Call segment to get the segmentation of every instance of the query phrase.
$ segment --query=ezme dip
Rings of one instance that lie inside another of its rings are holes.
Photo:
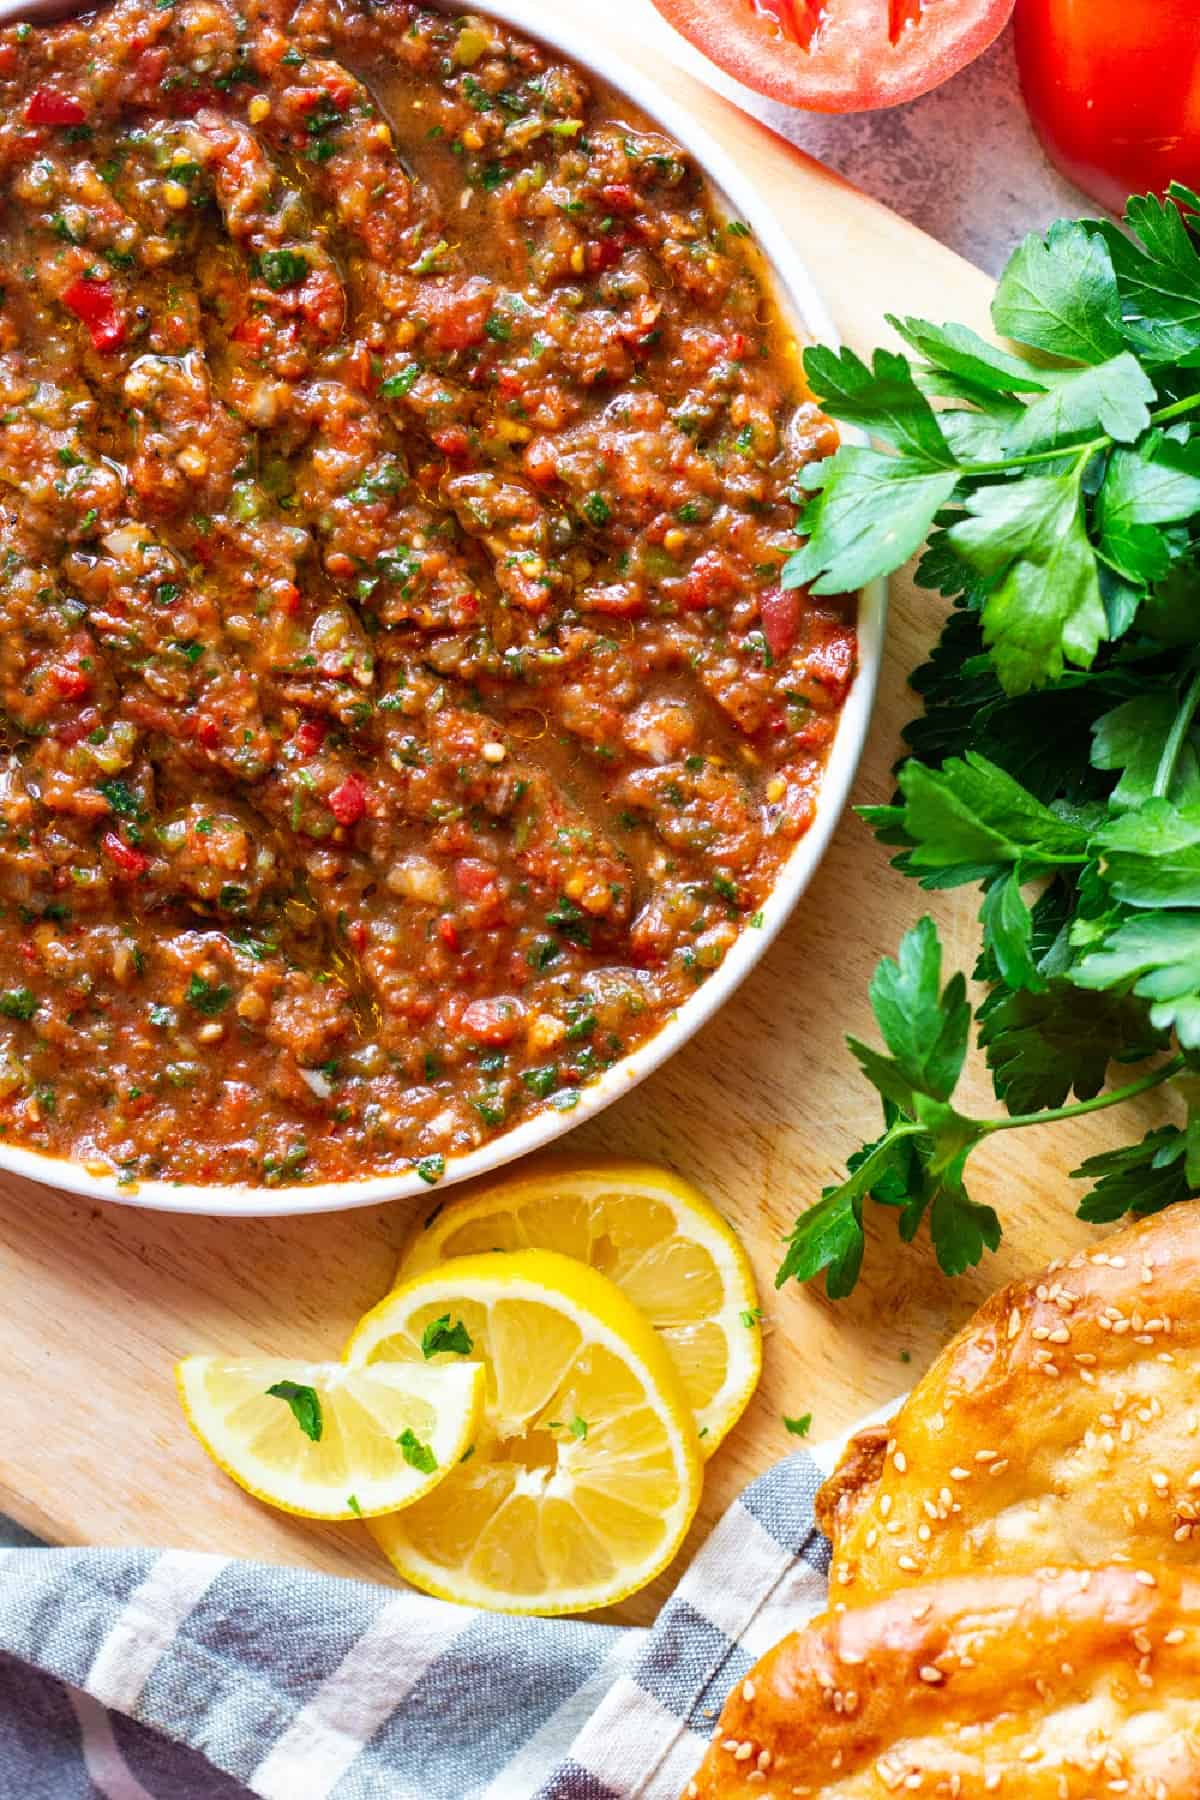
[[[780,590],[777,571],[794,544],[797,473],[837,440],[810,400],[745,226],[723,217],[690,160],[631,108],[558,57],[482,17],[454,18],[397,0],[368,4],[124,0],[86,19],[0,32],[0,478],[0,901],[0,1128],[8,1139],[143,1178],[279,1184],[419,1168],[425,1175],[539,1108],[572,1105],[581,1085],[654,1033],[723,960],[807,826],[854,661],[853,608]]]

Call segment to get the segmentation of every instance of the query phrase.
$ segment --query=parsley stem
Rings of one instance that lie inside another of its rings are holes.
[[[1084,464],[1095,452],[1111,449],[1115,440],[1107,434],[1078,445],[1064,445],[990,462],[959,464],[960,476],[969,477],[1003,473],[1007,471],[1051,461],[1059,461],[1077,452]],[[1149,415],[1151,425],[1158,425],[1200,408],[1200,394],[1196,394],[1155,409]]]
[[[1192,725],[1200,699],[1200,672],[1194,678],[1180,705],[1163,748],[1156,774],[1152,792],[1154,799],[1168,796],[1185,739]]]
[[[1085,1101],[1039,1112],[979,1122],[981,1133],[986,1134],[1055,1122],[1085,1115],[1129,1100],[1172,1078],[1184,1068],[1186,1060],[1183,1055],[1177,1055],[1165,1064],[1132,1082]]]
[[[1153,411],[1150,415],[1152,423],[1156,425],[1194,410],[1200,406],[1200,393],[1176,401]]]
[[[1060,462],[1077,451],[1080,456],[1080,466],[1084,465],[1095,451],[1111,446],[1112,440],[1108,437],[1100,437],[1083,444],[1057,447],[985,463],[963,463],[959,465],[960,477],[973,477],[983,475],[1004,473],[1010,470],[1051,461]]]

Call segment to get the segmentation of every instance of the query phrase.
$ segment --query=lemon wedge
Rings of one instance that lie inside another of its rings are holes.
[[[448,1203],[410,1240],[396,1276],[401,1282],[451,1256],[494,1250],[546,1249],[578,1258],[612,1279],[649,1319],[670,1351],[695,1416],[703,1456],[710,1456],[746,1407],[761,1375],[762,1346],[757,1294],[751,1264],[734,1232],[695,1188],[669,1171],[639,1162],[611,1161],[580,1166],[550,1165]]]
[[[464,1604],[517,1613],[566,1613],[606,1606],[641,1588],[672,1559],[686,1534],[700,1495],[702,1468],[693,1420],[676,1370],[656,1333],[611,1281],[579,1262],[544,1250],[453,1259],[404,1283],[361,1321],[346,1350],[350,1365],[367,1368],[483,1364],[487,1389],[473,1453],[452,1469],[436,1490],[400,1513],[371,1521],[371,1531],[400,1574],[424,1591]]]
[[[483,1401],[483,1372],[474,1365],[347,1367],[344,1363],[310,1364],[265,1357],[230,1360],[203,1354],[178,1363],[175,1376],[187,1422],[206,1450],[227,1475],[256,1497],[291,1513],[325,1520],[364,1517],[413,1504],[439,1484],[470,1449]]]

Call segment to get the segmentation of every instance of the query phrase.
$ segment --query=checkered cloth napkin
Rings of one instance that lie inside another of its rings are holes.
[[[814,1525],[813,1497],[837,1450],[795,1453],[749,1486],[730,1508],[650,1630],[480,1613],[404,1591],[196,1553],[43,1548],[11,1531],[0,1553],[0,1800],[396,1800],[675,1800],[695,1771],[726,1695],[759,1655],[824,1604],[829,1547]]]

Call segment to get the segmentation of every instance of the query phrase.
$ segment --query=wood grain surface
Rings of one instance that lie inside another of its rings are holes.
[[[997,1206],[1008,1230],[1002,1251],[971,1277],[947,1284],[924,1243],[900,1246],[891,1214],[872,1221],[864,1279],[851,1300],[833,1306],[816,1289],[773,1291],[782,1235],[860,1140],[879,1129],[875,1103],[842,1045],[845,1032],[873,1035],[865,991],[871,969],[928,902],[956,964],[970,966],[975,947],[974,894],[925,896],[893,872],[864,825],[847,813],[821,869],[786,930],[722,1014],[655,1076],[565,1142],[570,1152],[615,1151],[664,1161],[698,1182],[738,1226],[756,1263],[768,1325],[764,1380],[746,1416],[709,1466],[701,1511],[683,1555],[690,1556],[743,1483],[794,1447],[781,1416],[813,1413],[813,1437],[831,1434],[906,1387],[986,1291],[1088,1235],[1072,1216],[1076,1194],[1066,1172],[1085,1155],[1115,1140],[1103,1118],[995,1139],[971,1161],[973,1193]],[[201,1548],[386,1581],[391,1575],[362,1526],[314,1527],[260,1507],[213,1469],[184,1426],[174,1398],[172,1362],[192,1350],[336,1355],[354,1319],[384,1293],[420,1202],[280,1221],[227,1221],[138,1213],[0,1176],[0,1355],[6,1414],[0,1441],[0,1507],[54,1542]],[[985,324],[990,285],[984,276],[679,72],[659,65],[655,76],[703,116],[771,196],[849,343],[863,350],[886,337],[885,310]],[[904,681],[937,630],[939,605],[902,578],[895,581],[879,702],[854,795],[859,802],[886,800],[901,726],[915,708]],[[612,1616],[645,1623],[676,1580],[679,1566]],[[987,1110],[991,1089],[976,1073],[967,1099]],[[584,21],[597,34],[586,0],[569,0]],[[1144,1121],[1160,1117],[1152,1097]]]

